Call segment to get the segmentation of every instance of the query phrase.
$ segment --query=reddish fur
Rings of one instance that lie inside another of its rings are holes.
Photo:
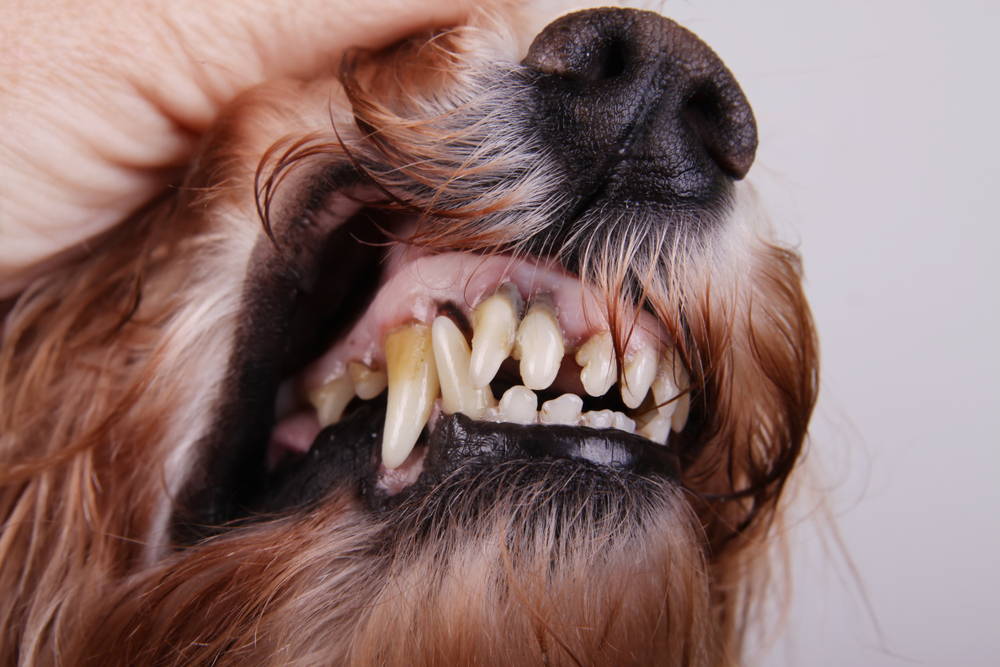
[[[149,564],[142,561],[175,440],[174,408],[190,401],[187,381],[201,360],[188,350],[206,340],[224,351],[235,324],[229,310],[202,326],[185,318],[215,284],[236,239],[254,238],[254,205],[268,218],[276,214],[298,166],[376,156],[385,169],[368,175],[399,206],[446,224],[420,228],[412,241],[429,247],[518,253],[533,228],[527,216],[504,228],[479,225],[484,213],[524,205],[535,193],[515,189],[487,199],[462,184],[497,165],[453,161],[441,147],[462,138],[448,133],[428,93],[464,83],[460,67],[481,36],[458,33],[438,37],[430,49],[417,40],[385,54],[364,56],[345,72],[348,94],[331,93],[331,82],[273,84],[241,97],[210,134],[181,191],[106,235],[88,255],[42,278],[22,294],[4,322],[0,367],[0,661],[6,664],[259,664],[732,665],[739,661],[743,631],[762,593],[763,560],[783,487],[801,449],[816,392],[817,350],[796,254],[748,232],[737,253],[679,238],[668,253],[660,243],[635,238],[590,249],[583,272],[607,293],[621,351],[635,311],[622,301],[646,302],[673,337],[693,382],[695,428],[676,440],[688,455],[683,490],[664,489],[661,502],[631,524],[609,524],[584,512],[575,518],[577,532],[557,540],[547,531],[559,517],[518,515],[524,496],[558,513],[528,487],[499,494],[487,516],[475,524],[449,523],[430,542],[403,534],[385,554],[384,527],[349,497],[338,495],[310,512],[236,530]],[[350,113],[371,133],[350,131]],[[430,199],[411,188],[413,182],[428,187]],[[717,267],[719,256],[740,264]]]

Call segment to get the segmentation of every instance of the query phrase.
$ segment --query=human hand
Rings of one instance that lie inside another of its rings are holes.
[[[417,29],[457,22],[469,4],[447,0],[142,0],[6,0],[0,4],[0,298],[11,295],[44,270],[53,257],[117,223],[161,191],[188,158],[199,135],[209,127],[221,108],[242,90],[268,79],[285,76],[306,77],[333,69],[346,47],[381,47]]]

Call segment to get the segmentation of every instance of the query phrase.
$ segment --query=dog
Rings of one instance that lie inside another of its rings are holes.
[[[801,453],[817,391],[817,344],[796,252],[775,240],[746,180],[758,143],[753,112],[733,75],[704,42],[674,22],[648,11],[604,7],[550,17],[523,5],[484,7],[461,25],[416,35],[380,52],[351,52],[327,79],[270,82],[241,94],[208,131],[181,184],[91,244],[91,250],[29,285],[5,314],[0,362],[0,606],[3,664],[646,665],[739,665],[746,635],[768,593],[769,556],[787,482]]]

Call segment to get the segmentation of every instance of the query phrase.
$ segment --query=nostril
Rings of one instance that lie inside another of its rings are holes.
[[[591,51],[589,61],[585,70],[580,73],[580,78],[593,83],[613,79],[622,75],[626,69],[628,57],[628,44],[624,39],[612,38],[601,43]]]

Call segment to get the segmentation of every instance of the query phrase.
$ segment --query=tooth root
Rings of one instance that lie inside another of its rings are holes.
[[[355,393],[353,383],[347,375],[342,374],[325,383],[322,387],[312,391],[309,396],[310,401],[316,410],[318,420],[321,427],[325,427],[340,420],[346,407],[354,397]]]
[[[664,445],[667,442],[671,427],[671,420],[669,416],[665,416],[655,411],[650,414],[655,415],[640,426],[638,433],[650,440]]]
[[[382,446],[382,462],[389,469],[397,468],[406,460],[416,443],[432,411],[439,387],[435,363],[433,356],[431,328],[422,324],[412,324],[397,330],[387,336],[385,342],[386,365],[388,380],[388,396]]]
[[[473,336],[469,375],[472,385],[477,388],[484,388],[492,381],[504,360],[510,355],[515,338],[521,301],[516,288],[509,283],[500,287],[497,292],[478,305],[473,313]]]
[[[534,423],[537,419],[538,399],[536,394],[525,386],[513,386],[506,391],[500,399],[499,408],[499,421],[523,424]]]
[[[656,351],[651,345],[643,345],[627,359],[621,381],[621,397],[626,406],[633,409],[638,407],[644,400],[656,376],[657,368],[657,356]]]
[[[581,383],[589,396],[603,396],[614,384],[617,378],[617,364],[614,353],[613,340],[610,332],[602,332],[593,336],[582,345],[576,353],[575,360],[582,369],[580,375]]]
[[[442,409],[447,415],[460,412],[474,419],[482,419],[487,408],[495,406],[496,402],[488,386],[481,388],[474,388],[469,378],[470,350],[464,336],[455,323],[448,316],[439,316],[433,321],[432,332],[434,357],[442,395]]]
[[[580,420],[583,401],[580,397],[574,394],[564,394],[560,397],[548,401],[543,404],[539,413],[539,421],[543,424],[553,424],[576,425]]]
[[[360,362],[351,362],[348,366],[348,371],[354,385],[354,389],[360,399],[369,400],[378,396],[384,391],[387,385],[387,377],[385,372],[380,370],[375,370]]]
[[[690,393],[686,393],[676,401],[677,407],[673,413],[671,421],[673,430],[680,433],[684,428],[687,422],[690,410]]]
[[[525,386],[531,389],[539,390],[548,388],[554,381],[559,370],[565,351],[563,337],[554,311],[548,303],[537,301],[529,309],[517,330],[515,347],[513,351],[514,357],[520,359],[520,373]]]

